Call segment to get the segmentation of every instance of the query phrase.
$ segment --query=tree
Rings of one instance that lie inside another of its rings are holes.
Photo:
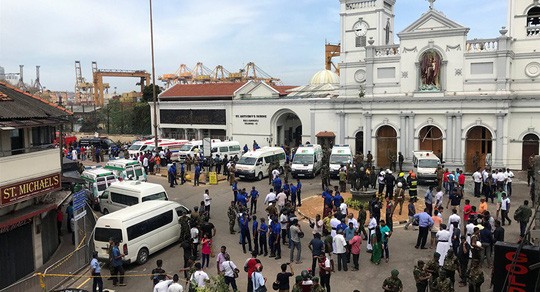
[[[153,92],[152,85],[154,84],[150,84],[150,85],[144,87],[143,94],[143,95],[141,98],[141,102],[144,103],[152,102],[153,100]],[[160,94],[162,90],[161,89],[158,85],[155,85],[156,93],[156,97]]]

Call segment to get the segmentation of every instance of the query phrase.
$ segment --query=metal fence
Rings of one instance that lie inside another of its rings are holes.
[[[83,269],[89,265],[94,250],[93,237],[93,229],[95,225],[96,219],[89,205],[86,206],[87,214],[83,219],[77,221],[79,229],[79,237],[80,243],[76,249],[47,267],[43,273],[36,273],[13,284],[1,290],[0,292],[13,292],[50,291],[57,289],[66,288],[78,280],[78,275]],[[83,226],[86,226],[86,232],[83,231]]]

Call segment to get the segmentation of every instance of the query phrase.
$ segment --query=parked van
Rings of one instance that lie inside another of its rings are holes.
[[[418,182],[433,183],[437,183],[437,169],[441,162],[439,158],[431,151],[413,151],[413,171],[416,173]]]
[[[100,210],[104,215],[121,209],[147,201],[156,200],[169,200],[166,192],[162,185],[158,184],[136,181],[122,181],[112,185],[101,194],[99,198]]]
[[[300,146],[296,151],[292,163],[291,167],[292,171],[292,175],[294,178],[301,177],[315,177],[322,167],[322,160],[323,154],[321,145],[315,144],[308,144],[310,145]]]
[[[110,139],[106,137],[93,137],[89,138],[81,138],[79,141],[79,147],[83,147],[87,148],[93,146],[97,148],[101,148],[103,150],[107,151],[111,148],[116,147],[116,144]]]
[[[344,165],[349,164],[353,159],[352,151],[348,145],[334,145],[332,149],[330,157],[329,162],[330,173],[331,177],[337,177],[339,173],[339,169]]]
[[[226,155],[229,157],[234,157],[236,154],[239,158],[240,157],[242,152],[241,149],[239,142],[235,141],[222,141],[218,142],[214,142],[211,144],[211,148],[212,158],[215,158],[218,153],[221,159],[222,158]]]
[[[203,153],[203,146],[202,140],[195,140],[184,144],[180,148],[178,152],[178,161],[183,162],[184,162],[185,158],[189,155],[193,158],[195,154]],[[217,139],[212,139],[211,143],[213,144],[219,142],[221,142],[221,140]]]
[[[147,181],[147,176],[141,163],[137,160],[121,159],[111,160],[107,162],[104,168],[113,171],[117,177],[123,180],[134,180]]]
[[[118,181],[117,177],[113,171],[108,169],[102,168],[90,168],[83,171],[80,177],[86,181],[89,192],[89,200],[94,208],[96,208],[99,206],[99,202],[98,198],[109,186]]]
[[[98,254],[98,258],[108,261],[109,239],[113,238],[121,242],[119,246],[120,250],[125,256],[123,260],[128,263],[134,263],[143,264],[147,262],[150,255],[174,243],[180,239],[181,227],[179,223],[179,218],[185,214],[189,214],[189,210],[177,202],[169,201],[147,201],[98,218],[94,230],[94,234],[93,238],[94,242],[95,250]]]
[[[283,168],[285,165],[286,158],[284,150],[280,147],[270,147],[266,146],[253,151],[249,151],[243,154],[242,156],[236,164],[236,170],[235,175],[243,179],[255,179],[262,180],[263,178],[268,176],[268,169],[271,163],[278,162],[282,173]]]

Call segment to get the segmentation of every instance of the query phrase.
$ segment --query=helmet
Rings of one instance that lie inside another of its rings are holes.
[[[387,171],[388,174],[392,174],[392,171],[390,170]]]
[[[310,274],[309,273],[307,270],[303,270],[301,273],[302,278],[304,279],[308,279]]]
[[[402,182],[398,182],[397,186],[399,187],[397,188],[402,188],[403,186]]]
[[[383,171],[381,171],[379,175],[383,176],[384,174],[385,176],[385,172]]]
[[[416,174],[414,172],[410,174],[411,178],[416,178]]]
[[[401,171],[399,174],[399,177],[403,177],[404,175],[403,171],[402,173]]]

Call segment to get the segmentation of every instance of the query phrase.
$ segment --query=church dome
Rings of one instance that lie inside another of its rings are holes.
[[[335,73],[329,70],[321,70],[313,75],[312,79],[311,77],[310,85],[333,84],[339,84],[339,76]]]

